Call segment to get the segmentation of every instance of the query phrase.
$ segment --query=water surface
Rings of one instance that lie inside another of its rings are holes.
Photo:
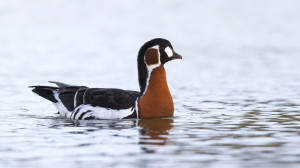
[[[186,4],[179,1],[153,1],[149,2],[129,1],[119,3],[95,1],[56,1],[46,2],[34,1],[2,2],[0,9],[0,84],[1,88],[0,97],[0,167],[26,168],[39,167],[150,167],[299,167],[300,163],[300,42],[299,1],[280,1],[256,0],[247,3],[233,0],[219,1],[190,1]],[[144,120],[117,120],[71,121],[58,117],[52,104],[33,94],[26,86],[40,84],[47,84],[48,79],[93,87],[108,87],[138,90],[136,59],[138,49],[146,41],[156,37],[168,38],[173,44],[174,49],[183,56],[183,60],[174,61],[166,65],[168,81],[175,105],[175,117]]]

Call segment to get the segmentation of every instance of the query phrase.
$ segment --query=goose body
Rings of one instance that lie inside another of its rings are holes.
[[[33,92],[53,103],[59,112],[59,114],[69,119],[79,120],[100,119],[115,119],[138,118],[149,118],[173,116],[174,108],[172,97],[168,88],[164,66],[166,62],[176,59],[182,59],[182,57],[175,52],[170,42],[164,39],[156,38],[145,43],[138,52],[138,71],[140,91],[135,91],[107,88],[89,88],[85,86],[78,86],[70,85],[59,82],[48,81],[57,85],[57,87],[47,86],[31,86]]]

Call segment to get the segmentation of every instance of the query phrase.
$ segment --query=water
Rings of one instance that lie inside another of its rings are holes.
[[[129,1],[124,2],[76,1],[56,1],[42,2],[33,0],[29,2],[22,1],[0,2],[0,82],[1,89],[0,96],[0,167],[125,167],[296,167],[300,166],[300,42],[299,1],[258,1],[244,2],[232,0],[220,1],[190,1],[186,3],[179,1],[153,1],[149,2]],[[47,84],[46,81],[53,80],[96,87],[114,87],[126,89],[138,90],[137,80],[136,57],[139,47],[146,41],[155,37],[165,37],[171,41],[176,51],[183,56],[183,60],[171,62],[166,65],[168,81],[175,105],[175,116],[171,118],[144,120],[118,120],[72,121],[57,117],[55,108],[52,104],[31,93],[27,86],[37,84]]]

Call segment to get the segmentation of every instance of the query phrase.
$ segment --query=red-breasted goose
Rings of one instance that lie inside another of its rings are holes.
[[[83,86],[77,86],[65,84],[63,83],[50,81],[51,83],[55,83],[58,87],[46,86],[29,86],[34,89],[32,91],[42,97],[54,103],[60,114],[61,115],[69,119],[81,120],[96,119],[115,119],[138,118],[147,118],[166,117],[173,116],[174,112],[174,107],[173,100],[168,87],[164,65],[167,62],[176,59],[182,59],[182,57],[175,52],[171,44],[168,40],[160,38],[156,38],[145,43],[138,52],[138,75],[140,91],[133,91],[109,88],[90,88]]]

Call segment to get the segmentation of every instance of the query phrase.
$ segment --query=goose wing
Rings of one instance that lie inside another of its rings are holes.
[[[114,109],[114,110],[127,109],[133,107],[135,104],[136,99],[141,95],[140,92],[127,90],[115,89],[95,88],[86,88],[83,97],[82,103],[85,104],[89,104],[93,106],[97,106],[105,108]]]

